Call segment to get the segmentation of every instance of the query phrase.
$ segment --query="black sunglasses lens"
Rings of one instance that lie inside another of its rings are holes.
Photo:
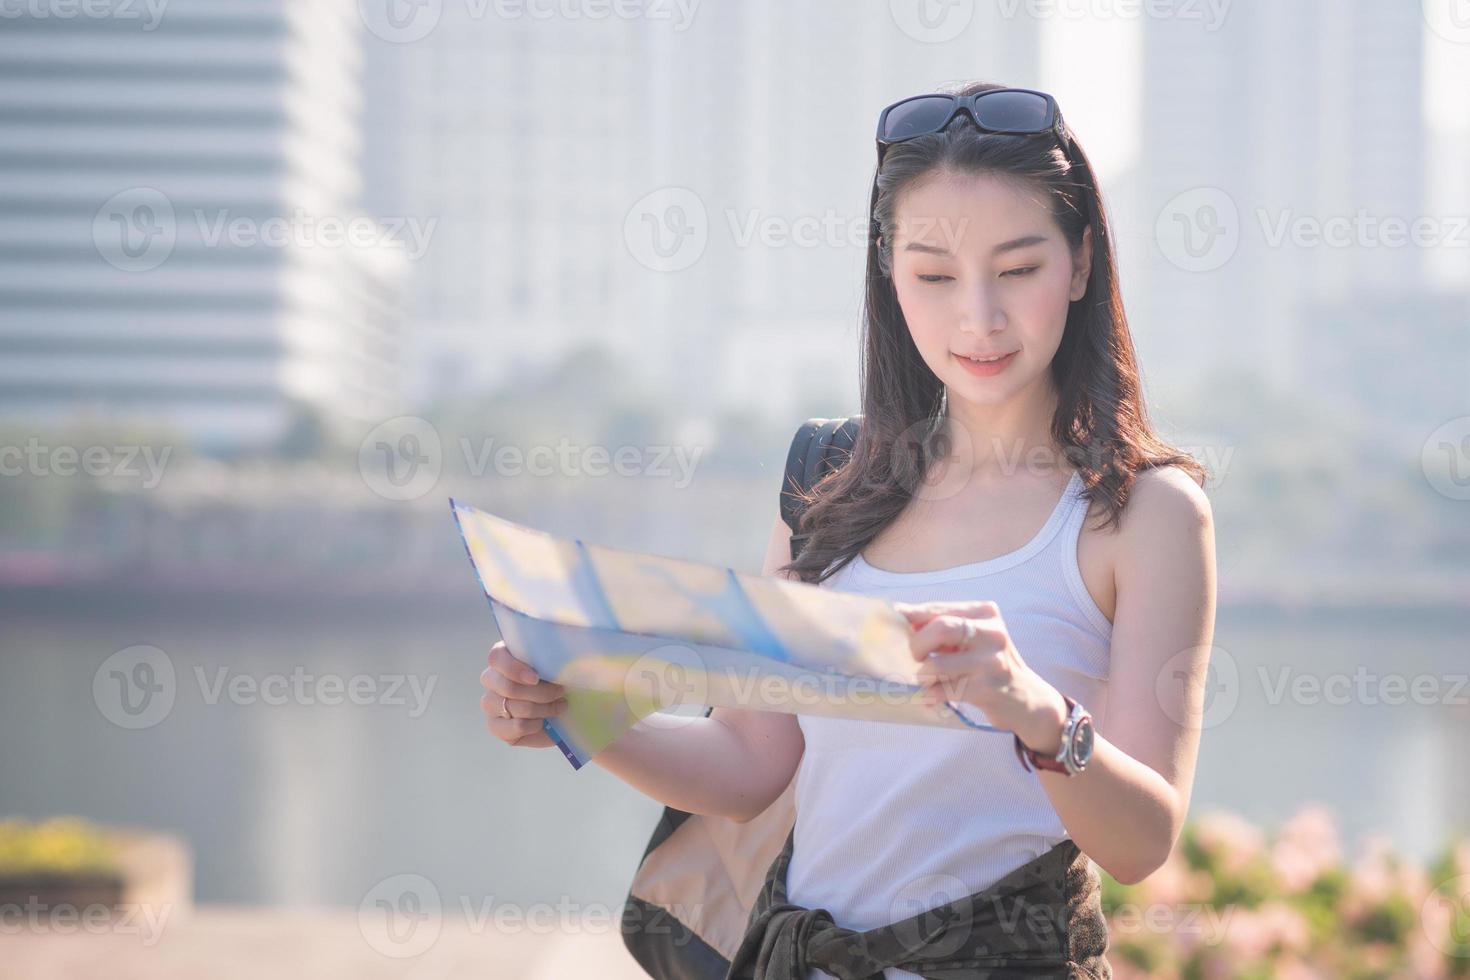
[[[1049,129],[1053,123],[1047,99],[1034,93],[1007,91],[986,95],[976,101],[975,108],[979,123],[986,129],[1014,132],[1040,132]]]
[[[954,99],[936,96],[908,100],[892,108],[885,117],[883,139],[900,140],[917,135],[936,131],[942,127],[954,109]]]

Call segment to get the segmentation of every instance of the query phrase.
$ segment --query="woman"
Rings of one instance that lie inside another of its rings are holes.
[[[1001,730],[1001,734],[725,708],[672,729],[639,725],[595,760],[648,795],[680,810],[751,820],[795,781],[796,825],[753,910],[731,976],[886,976],[1110,976],[1094,863],[1122,883],[1138,882],[1162,864],[1179,836],[1192,786],[1215,605],[1213,530],[1200,464],[1163,443],[1149,427],[1121,300],[1109,227],[1089,162],[1050,95],[983,83],[897,102],[881,113],[868,254],[861,426],[849,461],[816,486],[798,523],[805,545],[787,564],[793,529],[776,519],[764,571],[894,601],[908,618],[926,697]],[[560,694],[497,643],[485,679],[490,730],[513,745],[549,745],[539,725]]]

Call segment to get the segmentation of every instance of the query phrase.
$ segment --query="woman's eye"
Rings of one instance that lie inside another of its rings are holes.
[[[1003,276],[1014,276],[1018,277],[1028,275],[1033,272],[1039,267],[1025,267],[1016,269],[1008,270],[1001,275]]]
[[[921,274],[917,277],[926,282],[937,282],[951,277],[935,274]]]

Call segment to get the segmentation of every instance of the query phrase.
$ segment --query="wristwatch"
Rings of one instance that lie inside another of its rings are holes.
[[[1043,755],[1025,746],[1017,735],[1013,734],[1016,753],[1025,768],[1030,772],[1033,765],[1039,770],[1055,771],[1071,776],[1084,770],[1093,752],[1094,732],[1092,716],[1088,711],[1074,700],[1064,694],[1064,700],[1068,713],[1061,740],[1061,748],[1054,757]]]

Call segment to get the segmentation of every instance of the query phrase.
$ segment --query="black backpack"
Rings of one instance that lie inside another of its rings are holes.
[[[784,844],[794,819],[792,785],[763,813],[743,824],[721,817],[697,815],[665,806],[641,860],[625,902],[620,928],[624,944],[636,961],[656,980],[723,980],[729,971],[730,958],[744,934],[751,905],[770,865]],[[843,419],[810,419],[797,430],[788,453],[780,498],[780,516],[793,530],[790,554],[795,561],[806,536],[794,533],[803,504],[791,491],[809,489],[821,476],[837,468],[851,456],[861,415]],[[758,855],[751,867],[730,868],[721,857],[722,851]]]
[[[791,552],[794,562],[808,535],[796,533],[797,523],[802,507],[801,500],[789,491],[793,488],[808,490],[823,476],[844,464],[853,452],[861,415],[848,418],[807,420],[797,432],[788,453],[783,490],[780,497],[780,512],[785,523],[792,529]]]

